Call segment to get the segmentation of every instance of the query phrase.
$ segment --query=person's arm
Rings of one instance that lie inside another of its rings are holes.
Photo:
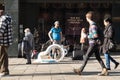
[[[80,41],[79,42],[81,43],[82,31],[81,29],[80,37]]]
[[[4,35],[4,33],[6,29],[7,23],[6,24],[6,19],[3,19],[4,15],[2,18],[1,16],[1,20],[0,29],[0,37],[3,33]],[[5,18],[6,18],[6,17],[5,16]]]
[[[6,16],[1,16],[1,20],[0,29],[0,35],[4,34],[5,30],[6,30],[6,26],[9,25],[13,24],[12,23],[12,21],[11,16],[6,15],[8,16],[4,15]],[[11,30],[12,30],[12,29],[11,28]]]
[[[52,32],[50,30],[48,34],[48,35],[51,41],[53,42],[52,35],[51,37]]]
[[[108,39],[112,38],[113,32],[112,26],[111,25],[108,29],[108,31],[106,35],[103,37],[110,38]]]
[[[93,39],[98,38],[98,36],[97,29],[95,25],[92,25],[91,28],[92,32],[91,30],[91,34],[90,32],[88,36],[89,39]]]
[[[92,30],[93,34],[93,38],[98,38],[98,36],[97,29],[95,25],[93,25]]]
[[[62,32],[60,32],[61,41],[62,43]]]
[[[32,36],[32,45],[34,51],[35,49],[35,44],[33,34]]]

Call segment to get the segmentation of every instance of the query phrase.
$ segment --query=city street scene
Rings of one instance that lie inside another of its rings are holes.
[[[0,0],[0,80],[116,80],[120,79],[120,9],[120,0]]]

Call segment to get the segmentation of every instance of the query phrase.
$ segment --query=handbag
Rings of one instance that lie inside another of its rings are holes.
[[[109,43],[108,49],[111,50],[115,49],[115,45],[111,39]]]
[[[102,41],[99,39],[97,39],[96,42],[97,45],[102,45]]]

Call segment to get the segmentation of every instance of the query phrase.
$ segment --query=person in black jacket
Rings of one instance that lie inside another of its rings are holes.
[[[105,28],[104,32],[104,36],[103,49],[104,56],[106,60],[106,66],[108,70],[111,70],[110,65],[110,59],[115,65],[114,69],[116,69],[118,67],[119,63],[110,56],[110,53],[109,46],[111,39],[113,42],[114,31],[112,25],[112,20],[109,18],[105,18],[104,21]]]
[[[31,33],[29,28],[27,28],[23,31],[25,32],[25,37],[23,38],[22,49],[22,50],[26,56],[27,60],[27,63],[25,64],[31,64],[31,54],[33,49],[34,51],[34,39],[32,33]]]

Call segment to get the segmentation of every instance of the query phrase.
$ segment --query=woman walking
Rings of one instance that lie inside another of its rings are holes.
[[[112,25],[112,20],[109,18],[105,18],[104,21],[105,28],[104,32],[104,36],[103,49],[104,56],[106,60],[106,66],[108,70],[111,70],[110,65],[110,59],[115,65],[114,69],[116,69],[118,67],[119,63],[110,56],[110,52],[109,47],[110,41],[113,41],[114,31]]]

